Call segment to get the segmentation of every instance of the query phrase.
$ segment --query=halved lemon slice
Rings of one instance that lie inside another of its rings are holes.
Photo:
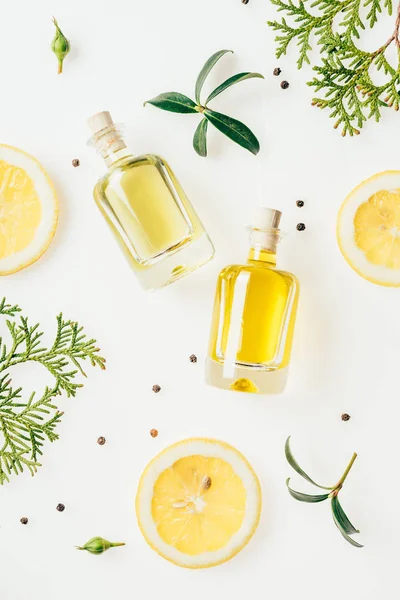
[[[226,443],[207,438],[194,438],[179,442],[165,449],[148,464],[141,478],[136,498],[136,510],[139,526],[148,544],[164,558],[180,566],[190,568],[203,568],[218,565],[232,558],[247,544],[257,528],[261,511],[261,490],[257,476],[243,455]]]
[[[31,156],[20,150],[6,145],[0,145],[0,275],[5,275],[13,273],[22,269],[36,261],[45,251],[49,245],[54,235],[58,219],[58,204],[54,188],[47,174],[38,161]]]
[[[352,268],[360,275],[371,282],[385,286],[400,286],[400,171],[386,171],[375,175],[364,181],[350,193],[344,202],[339,212],[337,226],[337,237],[340,249],[344,257]]]

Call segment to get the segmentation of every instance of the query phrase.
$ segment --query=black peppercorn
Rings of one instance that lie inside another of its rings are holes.
[[[197,362],[197,358],[196,355],[192,354],[189,358],[190,362],[195,363]]]
[[[152,389],[154,393],[159,393],[161,391],[161,387],[159,385],[155,384],[156,385],[153,385]]]
[[[106,438],[102,436],[100,436],[97,441],[98,444],[100,445],[104,445],[106,442]]]
[[[301,208],[304,207],[304,201],[302,200],[297,200],[296,203],[297,207]]]
[[[65,505],[61,503],[60,503],[56,506],[56,510],[60,512],[63,512],[65,509]]]
[[[73,159],[72,162],[72,166],[74,167],[78,167],[80,166],[80,162],[79,159]]]
[[[349,421],[350,419],[350,415],[346,413],[343,413],[341,417],[342,421]]]
[[[244,4],[248,4],[249,2],[249,0],[242,0],[243,5]]]
[[[273,70],[273,75],[275,76],[279,76],[281,73],[281,69],[278,67]]]
[[[20,520],[21,524],[26,525],[28,522],[28,518],[24,517],[23,516]]]
[[[307,228],[306,227],[304,223],[298,223],[296,228],[297,228],[298,231],[303,231]]]
[[[289,86],[289,82],[285,80],[283,81],[282,81],[280,85],[282,89],[287,89]]]

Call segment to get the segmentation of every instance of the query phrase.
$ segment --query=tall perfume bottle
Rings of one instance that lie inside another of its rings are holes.
[[[295,276],[287,272],[276,269],[276,252],[280,237],[279,225],[282,214],[276,210],[261,207],[257,209],[253,225],[250,228],[250,249],[246,265],[232,265],[223,269],[219,276],[216,291],[208,355],[206,365],[206,382],[214,386],[229,390],[265,394],[278,394],[284,391],[287,379],[299,293],[299,283]]]
[[[186,196],[170,167],[162,158],[154,155],[133,156],[128,150],[121,134],[120,127],[114,123],[109,112],[101,112],[90,118],[88,124],[93,133],[89,142],[105,160],[108,170],[95,186],[94,195],[97,204],[126,255],[144,290],[156,290],[180,278],[209,261],[214,256],[214,247],[193,207]]]

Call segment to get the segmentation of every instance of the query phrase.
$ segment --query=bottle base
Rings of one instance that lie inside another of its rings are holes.
[[[283,392],[286,386],[288,375],[288,367],[274,370],[264,370],[241,366],[234,363],[230,363],[222,364],[207,357],[206,364],[206,382],[210,385],[226,390],[262,394],[279,394]]]
[[[200,237],[166,257],[163,257],[160,261],[153,264],[146,269],[137,272],[137,276],[143,289],[147,291],[155,291],[164,287],[178,280],[207,263],[214,257],[215,251],[214,247],[208,235],[204,232]]]

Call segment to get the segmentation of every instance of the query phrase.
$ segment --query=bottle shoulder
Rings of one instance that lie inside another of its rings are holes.
[[[97,180],[95,187],[99,190],[103,189],[114,181],[119,179],[123,173],[124,175],[131,170],[136,170],[142,167],[147,167],[152,166],[159,171],[163,171],[169,168],[168,163],[160,156],[153,154],[144,154],[139,156],[129,155],[112,164],[104,174]]]
[[[226,266],[222,269],[219,275],[219,279],[228,279],[235,278],[241,274],[246,273],[251,277],[252,275],[258,278],[263,277],[270,279],[283,279],[288,282],[298,285],[299,282],[296,276],[289,272],[274,268],[261,265],[247,264],[234,264]]]
[[[300,283],[298,278],[292,273],[288,271],[280,270],[276,270],[277,274],[278,272],[280,276],[289,281],[292,281],[295,285],[299,286]]]

